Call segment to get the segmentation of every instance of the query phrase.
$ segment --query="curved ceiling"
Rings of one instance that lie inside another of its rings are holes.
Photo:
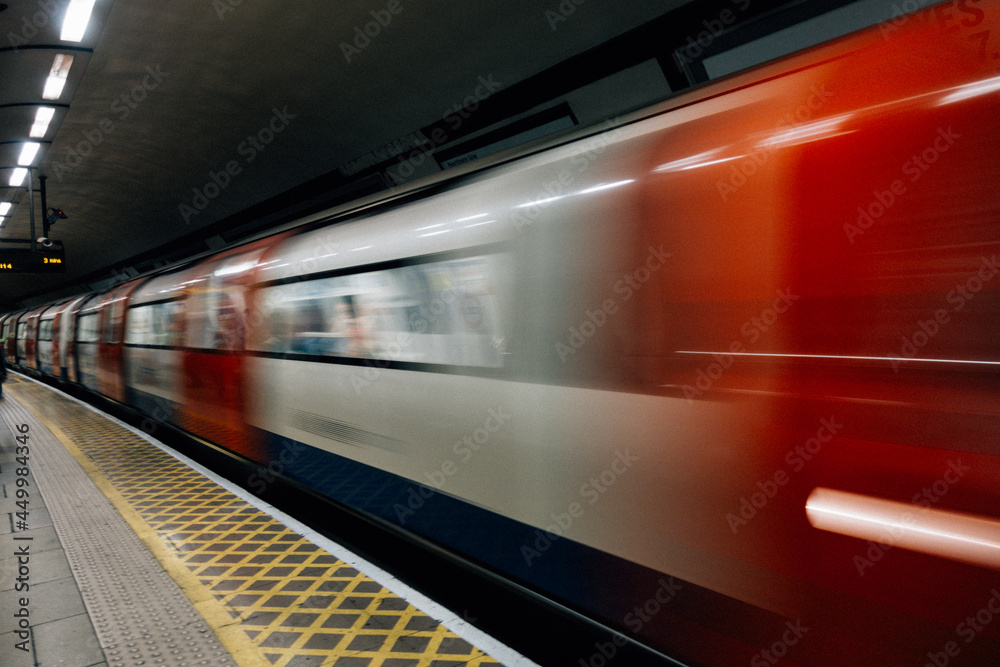
[[[80,43],[62,41],[60,30],[69,0],[8,0],[0,5],[0,200],[16,204],[0,229],[0,240],[30,237],[27,189],[6,187],[39,105],[56,109],[34,164],[47,179],[48,205],[63,209],[70,218],[55,225],[50,236],[65,242],[67,271],[64,275],[0,275],[0,306],[67,284],[72,279],[119,263],[319,176],[437,120],[475,93],[483,80],[506,87],[662,14],[681,1],[637,0],[621,3],[545,0],[525,0],[515,3],[457,3],[438,0],[299,1],[293,4],[231,0],[167,0],[155,3],[96,0],[90,25]],[[50,103],[41,97],[43,84],[58,53],[74,56],[62,97]],[[36,198],[37,235],[41,236],[40,207]]]

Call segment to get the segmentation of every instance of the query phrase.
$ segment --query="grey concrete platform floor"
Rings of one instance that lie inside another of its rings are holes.
[[[17,460],[17,442],[6,422],[0,422],[0,611],[0,666],[13,667],[108,667],[62,545],[58,538],[30,465],[21,467]],[[27,530],[14,530],[18,527],[17,482],[19,477],[26,480],[26,485],[19,487],[27,490]],[[18,619],[14,616],[22,608],[18,601],[23,598],[28,600],[27,637],[18,634]],[[27,577],[20,573],[17,551],[27,545],[29,551]],[[26,468],[27,475],[17,475],[17,468]],[[15,540],[15,537],[33,538],[29,540]],[[32,439],[29,431],[29,453]],[[18,644],[28,649],[20,650]]]

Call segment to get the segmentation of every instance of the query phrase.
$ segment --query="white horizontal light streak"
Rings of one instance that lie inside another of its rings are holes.
[[[477,214],[457,219],[456,222],[463,222],[488,216],[488,213]]]
[[[792,145],[814,141],[823,138],[827,138],[847,133],[837,131],[842,124],[851,117],[851,113],[812,123],[779,132],[761,141],[758,146],[765,147],[770,147],[780,144]]]
[[[213,275],[216,277],[220,277],[238,274],[253,268],[257,264],[253,261],[249,261],[214,270]]]
[[[354,252],[369,249],[373,246],[369,245],[365,245],[367,246],[356,247],[358,248],[354,248],[350,251]]]
[[[859,494],[818,487],[810,495],[806,503],[806,514],[811,525],[815,528],[865,540],[870,540],[957,561],[1000,570],[1000,523],[997,519],[926,507]]]
[[[1000,361],[947,359],[888,357],[841,355],[797,354],[765,353],[729,352],[713,351],[676,351],[677,354],[727,355],[736,356],[747,356],[789,358],[841,359],[856,360],[883,361],[895,363],[908,362],[922,362],[968,364],[1000,365]]]
[[[429,229],[431,229],[444,226],[445,223],[438,223],[418,228],[414,231],[423,231]]]
[[[625,180],[614,182],[597,185],[580,191],[579,194],[587,194],[623,186],[635,182],[634,178]]]
[[[26,142],[22,145],[22,149],[18,159],[18,164],[21,166],[30,166],[35,157],[40,147],[39,142]]]
[[[432,236],[450,232],[452,230],[440,230],[438,231],[425,233],[420,235],[422,237]]]
[[[465,228],[469,228],[483,225],[490,224],[494,222],[496,222],[496,220],[486,220],[488,221],[483,221],[466,225],[464,225]]]
[[[71,0],[68,6],[61,30],[60,39],[64,41],[75,42],[81,42],[88,26],[95,0]]]
[[[608,183],[599,184],[572,194],[577,195],[588,194],[622,186],[635,182],[635,179],[627,179],[619,181]],[[514,208],[525,208],[547,204],[564,198],[571,195],[555,195],[515,206]]]
[[[741,155],[711,160],[709,158],[719,153],[724,149],[720,148],[665,163],[655,168],[653,172],[666,172],[693,169],[726,162],[743,158],[745,156]]]
[[[965,100],[974,97],[991,93],[996,91],[1000,91],[1000,76],[998,76],[957,87],[949,94],[941,98],[937,105],[943,105]]]
[[[9,185],[12,187],[19,187],[23,184],[24,180],[28,173],[28,170],[24,168],[17,168],[13,170],[9,179]]]
[[[563,194],[558,196],[554,196],[529,202],[517,206],[514,208],[525,208],[538,205],[542,205],[548,203],[564,198]]]

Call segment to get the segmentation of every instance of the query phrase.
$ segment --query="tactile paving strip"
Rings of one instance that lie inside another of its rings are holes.
[[[55,393],[32,383],[24,383],[12,389],[45,417],[59,422],[59,428],[168,546],[172,558],[178,559],[213,595],[270,663],[282,667],[333,665],[339,667],[477,667],[499,663],[383,587],[232,494],[120,426]]]
[[[31,413],[19,404],[9,399],[0,404],[0,414],[11,426],[29,423],[30,466],[43,496],[109,665],[234,665],[233,661],[189,600],[146,548],[115,508],[93,483],[78,462]],[[9,385],[8,392],[15,393]]]

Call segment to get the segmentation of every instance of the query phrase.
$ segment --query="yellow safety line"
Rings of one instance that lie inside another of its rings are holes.
[[[222,604],[216,600],[214,596],[161,541],[157,533],[115,488],[112,484],[80,450],[72,439],[58,426],[23,401],[18,400],[19,404],[27,409],[58,438],[65,448],[71,453],[95,484],[115,507],[133,530],[185,594],[230,654],[239,665],[249,667],[272,667],[272,663],[266,659],[260,649],[253,643],[240,626],[238,619],[233,619]]]

